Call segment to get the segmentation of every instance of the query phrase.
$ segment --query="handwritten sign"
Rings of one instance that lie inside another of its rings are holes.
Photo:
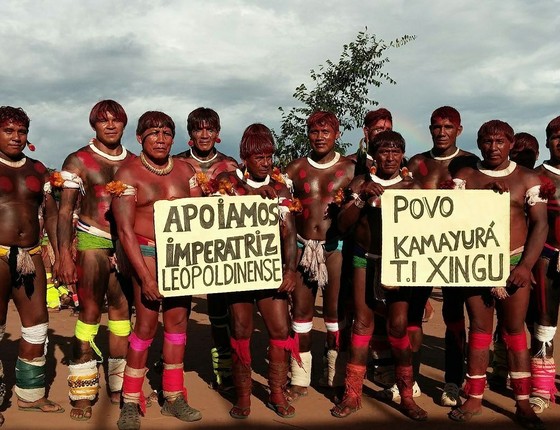
[[[157,201],[154,206],[159,291],[165,297],[169,297],[224,292],[257,290],[278,288],[282,280],[282,266],[279,224],[278,202],[258,196],[223,196],[219,197],[188,198],[168,201]]]
[[[509,273],[510,252],[509,248],[510,230],[509,216],[510,202],[509,193],[500,194],[489,190],[386,190],[381,198],[383,233],[381,283],[391,286],[504,286]]]

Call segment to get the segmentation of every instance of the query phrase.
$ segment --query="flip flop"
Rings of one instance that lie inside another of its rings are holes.
[[[277,404],[269,402],[266,406],[270,409],[274,411],[279,417],[284,418],[290,418],[294,417],[296,413],[294,408],[288,403],[287,405]]]
[[[458,408],[453,409],[448,413],[448,417],[452,420],[458,422],[467,422],[471,421],[474,416],[482,415],[482,411],[480,410],[476,412],[472,412],[464,410],[460,407],[456,407]]]
[[[47,399],[38,400],[34,405],[30,406],[22,406],[18,405],[18,409],[21,411],[33,412],[54,413],[62,413],[65,411],[63,407],[52,401]],[[42,408],[46,406],[58,406],[59,409],[53,410],[45,410]]]
[[[92,407],[90,406],[87,406],[83,407],[72,407],[71,413],[73,410],[77,410],[82,412],[82,416],[76,416],[70,415],[70,418],[76,421],[88,421],[92,416]],[[89,411],[89,416],[86,416],[86,412],[87,414]]]
[[[330,411],[332,416],[336,417],[337,418],[344,418],[356,412],[360,409],[361,409],[361,405],[358,405],[354,407],[351,407],[347,405],[343,405],[342,403],[339,404],[334,406]],[[349,411],[346,413],[342,412],[345,410]]]
[[[290,403],[294,402],[303,397],[309,396],[307,391],[299,392],[301,391],[293,391],[289,388],[284,390],[284,394],[289,403]]]
[[[251,408],[249,407],[240,407],[235,405],[230,409],[229,413],[232,418],[237,419],[247,419],[250,414]]]

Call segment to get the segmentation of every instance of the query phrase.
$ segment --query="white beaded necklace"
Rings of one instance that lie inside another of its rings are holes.
[[[335,154],[334,158],[330,161],[326,163],[322,164],[317,163],[308,156],[307,160],[312,167],[323,170],[331,167],[336,164],[339,160],[341,155],[337,152],[335,152]]]
[[[515,162],[510,160],[509,166],[504,169],[498,170],[492,170],[484,169],[484,168],[480,161],[479,162],[478,161],[476,166],[479,171],[484,174],[491,177],[504,177],[510,175],[515,169],[517,165]]]
[[[26,162],[27,161],[26,157],[24,157],[21,159],[17,161],[13,161],[5,159],[1,157],[0,158],[0,163],[1,163],[10,167],[15,168],[19,168],[23,166]]]
[[[435,156],[431,149],[429,153],[432,159],[439,161],[446,161],[451,159],[455,157],[459,153],[460,149],[458,147],[455,152],[452,154],[448,156]]]
[[[216,152],[210,159],[204,160],[201,159],[194,155],[194,153],[192,149],[191,149],[190,153],[192,158],[198,162],[200,164],[204,164],[209,163],[217,158],[218,154],[217,150]]]
[[[113,161],[121,161],[125,159],[127,155],[127,149],[123,147],[122,148],[122,153],[119,155],[111,155],[106,153],[102,151],[93,144],[94,139],[92,139],[89,146],[92,151],[98,155],[108,160]]]
[[[268,174],[265,179],[265,180],[261,182],[257,182],[246,177],[240,169],[236,169],[236,173],[240,180],[241,180],[246,183],[253,188],[257,189],[270,183],[270,177]]]
[[[554,167],[546,163],[543,163],[543,167],[547,170],[551,172],[556,175],[559,175],[560,177],[560,169]]]
[[[394,178],[386,180],[378,177],[378,176],[370,174],[370,177],[372,181],[386,187],[396,184],[402,181],[402,177],[399,175]]]

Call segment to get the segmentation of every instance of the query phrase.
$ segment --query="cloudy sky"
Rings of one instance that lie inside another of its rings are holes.
[[[427,126],[431,112],[441,105],[453,105],[461,112],[465,129],[459,145],[474,152],[476,131],[483,122],[495,118],[507,121],[517,130],[533,133],[541,144],[541,160],[546,157],[543,132],[547,123],[560,113],[560,46],[557,33],[560,26],[560,0],[525,1],[519,0],[452,1],[444,0],[377,0],[373,1],[307,0],[129,0],[1,0],[0,5],[0,105],[22,106],[32,119],[29,138],[38,147],[33,156],[58,169],[67,154],[86,144],[93,135],[88,123],[89,110],[100,99],[111,98],[121,102],[130,117],[123,144],[136,153],[140,149],[133,134],[137,119],[145,110],[163,110],[174,118],[177,125],[174,153],[184,149],[187,138],[185,123],[186,114],[200,105],[217,109],[222,121],[222,151],[238,158],[238,143],[245,126],[258,121],[278,130],[280,122],[279,105],[289,109],[295,102],[292,95],[297,85],[310,82],[309,71],[329,59],[338,60],[344,44],[351,42],[364,27],[387,42],[409,33],[418,37],[404,47],[387,51],[390,61],[384,70],[398,83],[372,89],[372,97],[393,112],[395,129],[405,135],[409,156],[431,147]],[[345,140],[358,143],[359,132],[346,134]]]

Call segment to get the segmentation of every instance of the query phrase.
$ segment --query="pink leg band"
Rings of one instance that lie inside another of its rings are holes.
[[[407,328],[407,332],[412,333],[412,332],[416,332],[421,330],[421,327],[419,325],[415,325],[415,324],[413,325],[409,325]]]
[[[506,332],[502,332],[503,339],[505,344],[508,349],[514,352],[519,352],[527,350],[527,341],[525,333],[511,334],[507,334]]]
[[[274,339],[270,339],[269,343],[271,347],[277,347],[289,351],[291,355],[300,366],[302,366],[301,358],[299,352],[299,338],[296,332],[293,337],[290,336],[286,339],[282,340]]]
[[[237,355],[237,359],[244,365],[247,366],[251,365],[250,340],[251,339],[235,339],[231,336],[230,341],[232,350],[235,352],[234,359]]]
[[[125,373],[123,378],[123,382],[122,391],[124,395],[125,393],[134,394],[139,393],[139,404],[142,415],[145,415],[146,409],[146,403],[144,394],[142,389],[144,378],[144,376],[140,377],[133,377]]]
[[[492,342],[492,333],[477,333],[470,331],[469,334],[469,348],[476,349],[480,350],[489,349],[490,345]]]
[[[165,340],[172,344],[177,345],[186,345],[187,337],[186,333],[174,333],[164,332],[164,340]]]
[[[532,357],[531,362],[532,388],[532,394],[547,399],[551,399],[556,393],[555,379],[556,371],[555,363],[553,358],[548,358]]]
[[[145,340],[141,339],[137,336],[135,332],[132,332],[130,336],[129,337],[130,348],[138,352],[142,352],[147,350],[150,346],[153,340],[153,338]]]
[[[510,384],[516,400],[523,400],[528,399],[531,392],[531,376],[521,377],[515,377],[510,372]]]
[[[477,398],[482,398],[485,389],[486,381],[486,376],[474,377],[469,376],[467,373],[466,378],[466,382],[464,387],[464,391],[467,396],[471,396]]]
[[[352,332],[351,339],[351,345],[354,347],[360,348],[369,347],[372,335],[360,335],[353,333]]]
[[[183,391],[184,387],[183,369],[181,364],[181,367],[177,368],[173,368],[169,369],[164,366],[162,376],[162,387],[164,391],[173,392],[178,392]]]
[[[410,340],[407,334],[405,336],[401,338],[397,338],[392,336],[388,336],[388,338],[392,348],[399,350],[406,350],[411,348]]]

